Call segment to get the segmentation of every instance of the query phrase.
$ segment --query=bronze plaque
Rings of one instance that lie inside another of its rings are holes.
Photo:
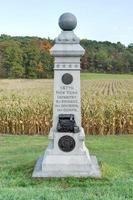
[[[59,148],[63,151],[65,152],[69,152],[73,150],[75,147],[75,140],[73,139],[74,138],[68,135],[64,135],[66,136],[63,136],[59,139],[58,144]]]
[[[65,73],[62,77],[62,82],[66,85],[67,85],[71,84],[73,80],[73,76],[71,74],[67,73]]]

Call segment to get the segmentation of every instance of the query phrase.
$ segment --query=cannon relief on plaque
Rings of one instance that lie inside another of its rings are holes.
[[[74,115],[72,114],[60,114],[59,117],[57,125],[57,131],[60,132],[66,132],[77,133],[79,132],[79,128],[76,124],[74,117]]]

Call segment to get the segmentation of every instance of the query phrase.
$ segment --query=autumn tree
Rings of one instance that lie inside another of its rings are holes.
[[[51,56],[49,51],[54,43],[54,41],[48,38],[49,39],[34,37],[28,37],[30,36],[23,37],[19,36],[13,37],[4,34],[0,36],[0,78],[4,77],[23,78],[44,78],[53,76],[53,71],[54,61],[52,56]],[[119,42],[115,43],[112,43],[108,41],[102,42],[95,41],[84,39],[80,41],[85,50],[85,53],[81,59],[81,69],[84,71],[94,72],[115,73],[133,73],[133,43],[129,44],[128,47],[125,46]]]

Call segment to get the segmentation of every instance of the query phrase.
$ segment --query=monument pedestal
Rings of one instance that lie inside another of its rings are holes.
[[[90,177],[100,177],[100,173],[96,157],[94,156],[90,156],[89,152],[84,143],[84,131],[82,127],[79,133],[72,134],[74,133],[61,133],[62,136],[68,136],[73,137],[75,141],[75,145],[74,149],[70,152],[64,152],[60,149],[58,144],[59,142],[60,137],[60,133],[58,133],[58,134],[51,129],[49,136],[49,144],[45,152],[44,156],[40,157],[37,162],[33,173],[33,177],[67,177],[65,176],[85,177],[89,176]]]

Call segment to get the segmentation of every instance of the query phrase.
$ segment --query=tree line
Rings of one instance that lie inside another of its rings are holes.
[[[52,56],[50,55],[49,50],[54,45],[54,41],[48,38],[48,39],[36,37],[14,37],[6,35],[1,35],[0,38],[0,78],[49,78],[53,76],[53,70],[54,60]],[[133,44],[128,45],[128,48],[119,42],[117,43],[112,43],[107,41],[103,42],[99,42],[85,39],[81,39],[81,44],[85,49],[85,53],[81,60],[81,69],[84,71],[92,72],[115,73],[133,73]]]

